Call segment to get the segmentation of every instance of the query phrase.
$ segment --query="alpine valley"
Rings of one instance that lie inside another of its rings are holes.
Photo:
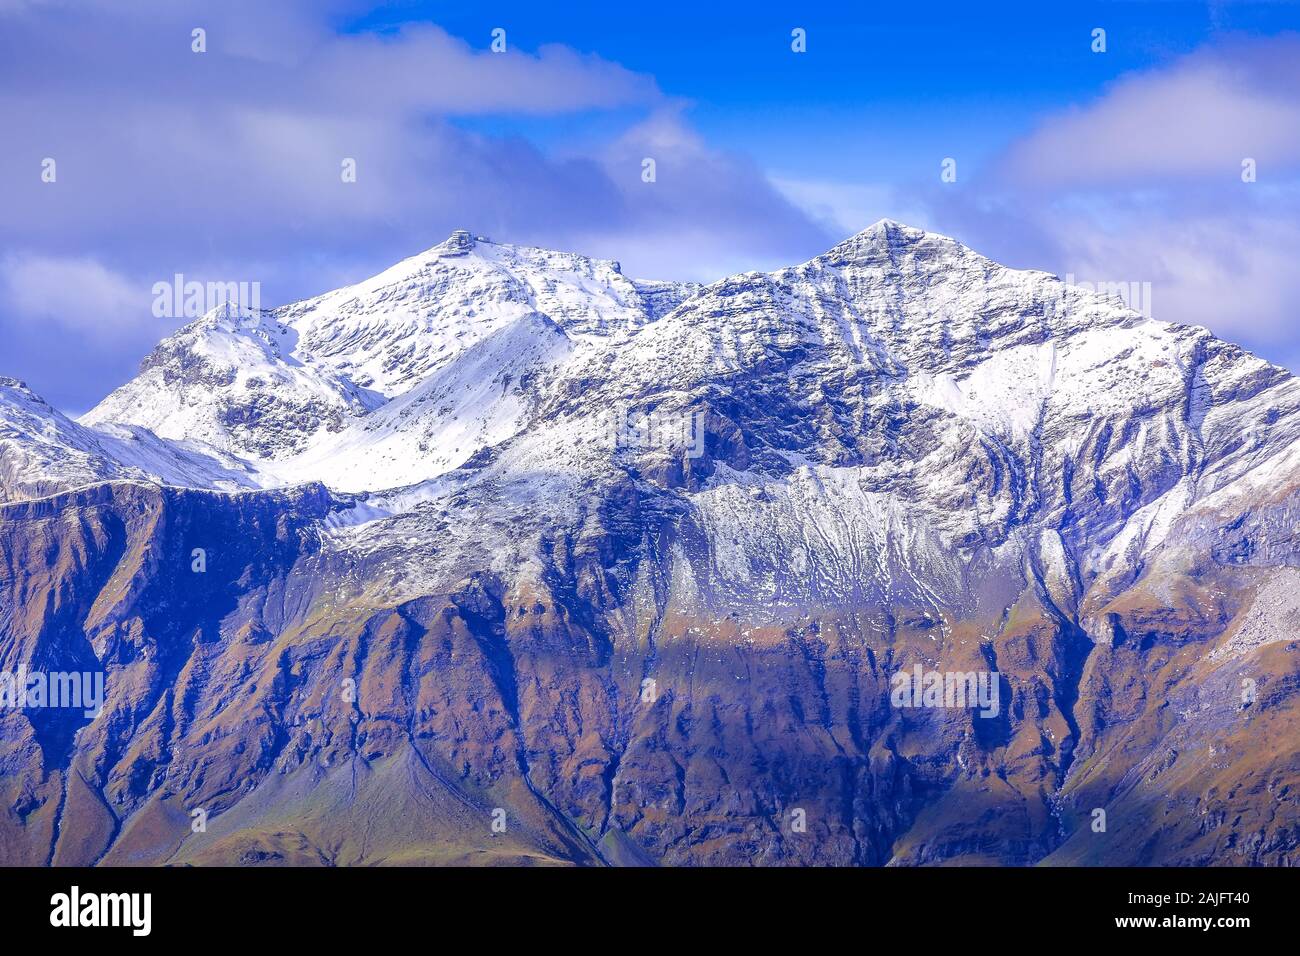
[[[103,674],[103,708],[0,708],[0,864],[1297,865],[1300,855],[1300,380],[1200,328],[1155,321],[1046,273],[1006,269],[951,239],[883,220],[813,260],[775,272],[740,274],[709,285],[629,280],[615,262],[488,241],[463,233],[362,283],[269,311],[226,304],[162,341],[131,380],[75,421],[12,379],[0,379],[0,672]],[[890,679],[914,669],[996,673],[999,709],[893,706]]]

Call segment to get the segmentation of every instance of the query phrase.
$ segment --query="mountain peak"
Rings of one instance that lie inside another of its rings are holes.
[[[951,237],[916,227],[888,218],[882,218],[836,245],[821,257],[835,264],[873,259],[885,255],[894,255],[901,251],[921,245],[949,249],[954,252],[969,251],[968,247]]]
[[[468,229],[454,229],[445,241],[434,248],[443,256],[465,254],[472,250],[478,242],[491,242],[484,236],[473,235]]]
[[[936,235],[924,229],[886,217],[877,220],[844,241],[851,242],[858,239],[919,239],[927,235]]]
[[[1240,863],[1295,862],[1294,820],[1267,794],[1252,808],[1204,789],[1209,774],[1228,791],[1259,781],[1294,790],[1295,703],[1286,648],[1295,631],[1300,495],[1300,382],[1199,329],[1151,321],[1044,273],[1004,268],[949,238],[883,219],[816,260],[772,273],[748,272],[700,289],[633,282],[602,260],[456,235],[374,279],[266,313],[233,335],[222,318],[168,339],[132,381],[76,423],[0,383],[0,502],[43,500],[0,508],[0,651],[8,661],[98,661],[109,690],[101,718],[55,725],[20,708],[5,717],[5,778],[0,859],[67,863],[297,861],[370,863],[484,859],[823,864],[1135,862],[1198,863],[1229,844]],[[889,674],[988,672],[1008,694],[994,723],[965,706],[934,715],[898,713]],[[798,803],[817,808],[818,839],[784,839],[774,811]],[[220,808],[220,839],[206,840],[185,825],[189,806]],[[513,846],[462,806],[509,806]],[[1128,840],[1097,841],[1086,814],[1103,801]],[[1238,694],[1242,674],[1257,675],[1270,696],[1247,708]],[[1146,836],[1152,805],[1193,807]],[[355,701],[336,693],[345,674],[358,676]],[[664,689],[659,705],[645,708],[644,680]],[[68,771],[53,783],[45,746]],[[976,792],[986,813],[961,814]],[[1197,820],[1238,820],[1205,833]]]
[[[6,376],[0,376],[0,401],[10,404],[19,403],[30,406],[37,406],[54,411],[53,407],[48,404],[45,399],[31,389],[26,382]]]
[[[910,225],[888,217],[882,217],[864,229],[861,233],[890,232],[901,232],[922,233],[926,231]]]

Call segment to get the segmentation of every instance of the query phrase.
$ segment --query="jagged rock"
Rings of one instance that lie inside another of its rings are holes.
[[[209,316],[163,343],[135,380],[75,424],[11,381],[0,383],[0,662],[104,671],[108,700],[98,717],[0,711],[1,862],[331,864],[389,862],[923,865],[938,863],[1296,864],[1300,833],[1300,644],[1294,638],[1300,467],[1300,382],[1202,329],[1153,321],[1044,273],[1007,270],[949,239],[884,221],[801,266],[694,287],[625,279],[614,263],[457,237],[360,285],[267,313]],[[913,668],[997,672],[998,712],[894,706],[890,679]],[[126,457],[125,428],[151,455]],[[196,808],[209,814],[205,833],[190,828]]]

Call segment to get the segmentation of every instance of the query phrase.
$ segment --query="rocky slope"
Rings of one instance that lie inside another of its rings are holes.
[[[282,460],[308,449],[316,438],[333,438],[370,411],[422,383],[476,343],[529,314],[542,313],[572,337],[597,340],[636,329],[674,307],[697,287],[683,283],[639,283],[622,276],[618,263],[559,252],[498,244],[462,233],[363,282],[275,310],[255,310],[225,304],[164,341],[142,364],[141,374],[82,417],[85,424],[128,423],[143,426],[168,439],[197,438],[223,450],[263,460]]]
[[[41,496],[67,487],[116,478],[151,479],[177,485],[232,489],[257,487],[260,481],[245,462],[198,442],[161,440],[149,430],[138,426],[107,423],[98,428],[83,426],[60,413],[18,380],[0,377],[0,501]]]
[[[1294,864],[1300,854],[1296,513],[1300,502],[1300,382],[1201,329],[1156,322],[1041,273],[1008,270],[945,238],[884,221],[806,264],[695,288],[627,281],[611,263],[456,238],[357,287],[259,316],[209,317],[163,346],[167,354],[78,425],[49,412],[8,424],[26,475],[48,467],[44,485],[10,482],[0,513],[0,668],[103,670],[108,701],[98,717],[48,710],[3,710],[3,862],[187,863]],[[137,435],[203,434],[261,490],[221,490],[228,476],[144,469],[156,482],[126,481],[105,446],[67,469],[39,438],[71,447],[154,395]],[[968,707],[904,709],[891,699],[891,679],[914,668],[996,672],[1002,702],[991,718]],[[257,341],[230,359],[230,387],[185,379],[232,334]],[[268,407],[240,370],[282,362],[256,378],[287,405]]]

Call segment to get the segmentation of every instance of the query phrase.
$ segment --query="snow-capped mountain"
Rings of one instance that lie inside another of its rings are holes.
[[[446,241],[367,280],[308,300],[265,312],[223,305],[164,341],[143,364],[140,375],[82,417],[85,424],[116,422],[143,425],[164,438],[197,438],[223,450],[264,460],[283,460],[335,436],[379,406],[417,386],[476,343],[529,314],[542,313],[576,341],[600,339],[638,329],[691,294],[695,287],[687,283],[637,282],[622,276],[618,263],[559,252],[498,244],[459,231]]]
[[[884,220],[805,264],[700,286],[627,280],[615,263],[457,236],[358,285],[264,313],[219,310],[164,341],[134,379],[75,424],[25,392],[1,406],[6,505],[0,505],[2,649],[8,661],[93,661],[113,677],[104,715],[72,726],[2,714],[12,775],[3,844],[12,860],[373,862],[499,859],[581,862],[1300,862],[1295,732],[1300,726],[1300,656],[1292,639],[1300,611],[1300,381],[1200,328],[1155,321],[1045,273],[1008,269],[945,237]],[[890,676],[910,667],[996,671],[1006,694],[998,718],[891,707]],[[516,824],[495,844],[480,816],[506,806]],[[214,811],[208,834],[189,833],[193,805]],[[812,822],[803,840],[782,822],[794,806]],[[1088,827],[1095,807],[1111,812],[1111,839]],[[205,573],[191,573],[195,547],[209,555]]]
[[[542,313],[526,313],[482,336],[417,384],[346,429],[313,444],[308,452],[281,463],[267,463],[263,468],[279,483],[307,480],[327,481],[331,487],[349,491],[380,490],[419,483],[466,463],[477,451],[505,442],[527,425],[531,398],[544,387],[547,379],[572,354],[576,345],[559,325]]]
[[[99,428],[82,426],[60,413],[18,380],[0,377],[0,499],[39,497],[67,487],[114,479],[153,480],[175,485],[222,489],[258,487],[251,469],[241,461],[202,444],[185,441],[165,441],[140,426],[107,423]]]

